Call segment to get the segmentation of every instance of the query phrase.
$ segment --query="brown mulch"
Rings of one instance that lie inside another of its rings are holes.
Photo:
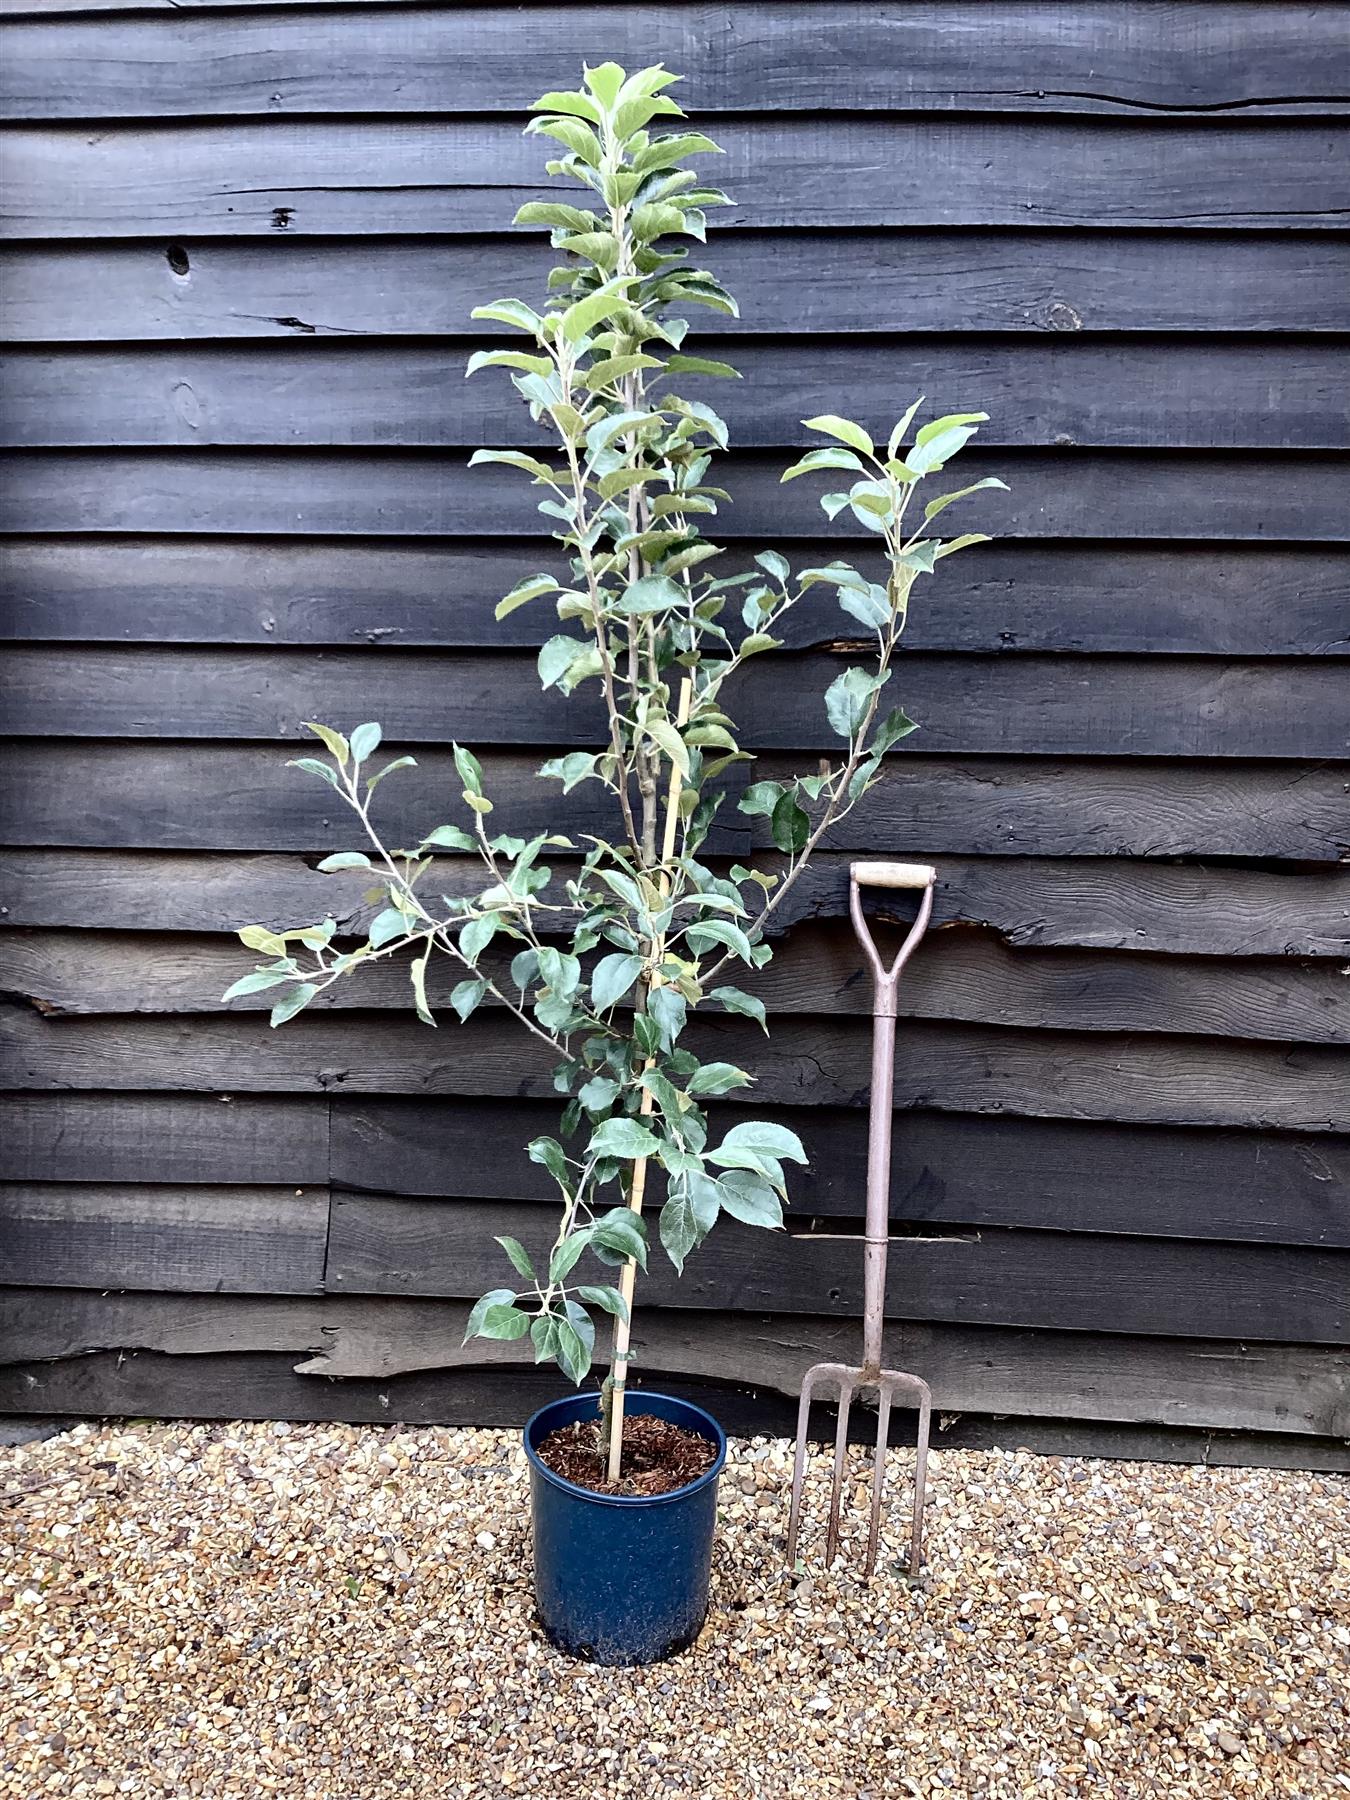
[[[716,1447],[706,1439],[652,1414],[633,1414],[625,1419],[623,1452],[618,1482],[609,1482],[602,1435],[596,1423],[579,1421],[554,1431],[540,1443],[538,1455],[550,1470],[576,1485],[603,1494],[622,1496],[652,1496],[667,1493],[695,1481],[714,1464]]]

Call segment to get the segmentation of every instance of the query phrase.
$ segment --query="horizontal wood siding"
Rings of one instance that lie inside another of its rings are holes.
[[[706,249],[743,308],[697,338],[746,374],[712,393],[733,428],[727,565],[779,539],[803,562],[874,548],[778,479],[810,412],[845,411],[883,428],[913,397],[993,415],[971,470],[1005,477],[977,522],[997,535],[921,596],[896,680],[921,728],[793,894],[761,989],[775,1026],[767,1043],[744,1020],[699,1023],[702,1042],[757,1071],[756,1106],[801,1130],[811,1156],[781,1237],[725,1227],[678,1282],[656,1271],[638,1327],[643,1374],[675,1377],[735,1425],[785,1428],[804,1368],[855,1349],[869,1046],[868,998],[842,912],[850,856],[895,851],[938,861],[937,926],[901,991],[887,1354],[929,1375],[953,1440],[1344,1468],[1350,1431],[1350,431],[1344,401],[1350,274],[1345,192],[1350,5],[1026,0],[569,6],[4,0],[3,129],[0,684],[0,1411],[510,1421],[554,1389],[508,1345],[460,1344],[467,1301],[497,1277],[493,1232],[540,1239],[549,1198],[522,1146],[553,1120],[548,1067],[493,1010],[431,1035],[409,1016],[404,973],[386,966],[275,1034],[253,1000],[223,1005],[244,923],[367,919],[361,879],[315,872],[350,834],[289,760],[305,717],[378,718],[419,763],[380,794],[395,838],[443,819],[452,735],[473,742],[511,827],[606,830],[607,810],[584,788],[561,803],[533,777],[542,755],[592,738],[595,714],[537,691],[532,664],[547,618],[491,609],[520,573],[555,560],[522,485],[464,465],[469,447],[538,441],[503,381],[462,382],[481,300],[538,289],[550,255],[510,214],[544,187],[540,144],[519,135],[526,107],[588,60],[666,61],[728,155],[718,172],[735,198]],[[813,698],[861,646],[820,593],[736,702],[765,776],[806,769],[831,740]],[[709,847],[774,868],[763,821],[728,811]],[[472,873],[447,855],[441,885],[461,892]]]

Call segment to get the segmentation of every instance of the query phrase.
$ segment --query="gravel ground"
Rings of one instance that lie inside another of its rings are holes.
[[[926,1571],[914,1589],[897,1572],[906,1493],[895,1493],[895,1531],[870,1591],[850,1579],[848,1560],[794,1577],[781,1567],[789,1446],[759,1439],[731,1446],[709,1626],[684,1658],[645,1670],[602,1670],[566,1661],[543,1642],[532,1622],[525,1469],[514,1432],[270,1425],[86,1427],[0,1454],[0,1508],[6,1549],[0,1580],[0,1795],[153,1795],[435,1800],[631,1800],[929,1796],[1350,1796],[1350,1511],[1346,1485],[1333,1477],[950,1450],[935,1453]],[[823,1454],[811,1475],[818,1509],[827,1476]]]

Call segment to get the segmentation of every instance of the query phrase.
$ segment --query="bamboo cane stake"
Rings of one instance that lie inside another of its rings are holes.
[[[621,1269],[619,1291],[624,1301],[624,1314],[615,1320],[610,1378],[610,1404],[607,1479],[617,1483],[620,1471],[632,1309],[637,1263],[630,1257]],[[674,856],[682,781],[679,768],[672,764],[667,798],[662,849],[663,871],[658,879],[664,896],[669,892],[668,866]],[[635,1160],[627,1207],[640,1217],[644,1202],[648,1159],[644,1157]],[[693,698],[693,680],[687,676],[682,680],[677,709],[676,725],[681,727],[687,723]],[[638,1117],[649,1118],[655,1104],[651,1090],[643,1089]],[[645,1067],[650,1068],[654,1059],[649,1059]]]

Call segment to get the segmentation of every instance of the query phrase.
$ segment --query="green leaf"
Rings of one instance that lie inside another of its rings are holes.
[[[377,949],[409,933],[409,925],[403,914],[397,908],[389,907],[376,914],[369,927],[368,940],[371,948]]]
[[[584,1285],[578,1287],[576,1291],[581,1300],[591,1305],[597,1306],[613,1317],[626,1320],[629,1315],[629,1309],[620,1291],[612,1286]]]
[[[577,1099],[586,1110],[593,1113],[605,1112],[616,1100],[620,1091],[619,1084],[608,1076],[596,1075],[578,1090]]]
[[[303,757],[290,760],[287,765],[317,776],[324,780],[332,787],[341,790],[338,776],[330,766],[314,758]]]
[[[627,586],[619,602],[619,611],[628,616],[646,616],[684,605],[689,596],[682,585],[665,575],[650,575],[641,578]]]
[[[589,647],[577,640],[564,635],[555,635],[547,640],[538,654],[537,665],[540,680],[545,690],[564,681],[573,665]]]
[[[504,1304],[488,1308],[479,1327],[477,1335],[485,1338],[503,1340],[517,1340],[525,1336],[530,1328],[530,1318],[512,1306]]]
[[[804,1166],[808,1161],[799,1137],[791,1130],[777,1123],[761,1121],[749,1121],[737,1125],[725,1136],[720,1150],[744,1150],[767,1155],[779,1161],[788,1160]],[[715,1161],[718,1153],[712,1152],[709,1159]]]
[[[288,973],[277,970],[256,970],[243,976],[228,988],[221,998],[222,1004],[243,996],[268,989],[293,979]]]
[[[890,599],[886,589],[877,584],[868,583],[865,587],[841,583],[837,589],[840,608],[872,630],[882,630],[889,624],[891,617]]]
[[[569,1185],[569,1168],[563,1147],[554,1139],[546,1136],[533,1140],[527,1147],[527,1154],[530,1160],[545,1168],[559,1185],[566,1189]]]
[[[553,1284],[561,1284],[584,1253],[590,1240],[590,1228],[584,1228],[570,1234],[551,1253],[549,1268],[549,1281]]]
[[[686,929],[685,936],[691,946],[701,953],[711,943],[719,943],[730,949],[739,957],[748,963],[752,961],[752,947],[744,931],[726,919],[702,919]]]
[[[487,981],[469,978],[459,982],[451,992],[450,1003],[461,1022],[466,1021],[482,1000],[488,989]]]
[[[600,124],[601,114],[599,107],[586,95],[576,92],[550,91],[541,96],[529,109],[533,113],[555,113],[574,114],[594,124]],[[550,210],[544,203],[532,202],[521,208],[515,217],[518,223],[535,222],[522,216],[537,206],[541,212]],[[551,221],[540,219],[546,223]]]
[[[569,306],[562,316],[562,332],[568,343],[576,344],[589,333],[592,328],[627,304],[628,290],[636,276],[620,276],[604,283],[597,289]]]
[[[908,452],[905,459],[911,471],[917,476],[922,476],[941,468],[949,458],[957,454],[975,433],[974,426],[949,425],[940,420],[931,423],[918,433],[914,446]]]
[[[557,1321],[551,1317],[536,1317],[530,1325],[530,1334],[535,1353],[535,1360],[537,1364],[555,1359],[557,1351]]]
[[[606,62],[594,67],[583,65],[584,82],[601,106],[607,110],[613,107],[627,78],[624,69],[615,62]]]
[[[561,998],[567,998],[575,992],[580,982],[580,963],[576,956],[563,952],[551,945],[546,945],[538,950],[539,973],[550,991]]]
[[[988,421],[989,416],[985,411],[942,416],[926,424],[916,435],[915,448],[924,448],[954,428],[978,425]]]
[[[520,206],[512,221],[513,225],[537,224],[570,231],[586,231],[598,222],[595,214],[561,202],[532,201]],[[593,123],[598,122],[599,114],[591,102],[581,95],[555,95],[535,104],[531,111],[573,112]],[[550,98],[578,102],[571,106],[546,104]],[[581,112],[581,104],[590,110]]]
[[[782,1229],[782,1205],[772,1186],[754,1171],[732,1169],[726,1172],[717,1182],[722,1208],[744,1224],[771,1229]]]
[[[687,1013],[687,1002],[675,987],[663,986],[653,990],[648,999],[648,1013],[658,1026],[662,1047],[668,1051],[672,1050],[685,1024]]]
[[[432,951],[432,945],[429,939],[426,949],[421,956],[414,959],[410,966],[410,975],[413,988],[416,1015],[421,1022],[434,1027],[436,1023],[427,1003],[425,983],[427,971]]]
[[[799,804],[793,792],[789,790],[783,793],[775,805],[770,820],[771,837],[776,848],[787,854],[795,854],[804,848],[810,836],[810,818]]]
[[[897,742],[918,729],[916,722],[909,718],[900,707],[890,711],[877,729],[872,741],[871,750],[874,755],[883,754]]]
[[[973,545],[993,541],[989,534],[981,533],[967,533],[937,546],[934,552],[934,560],[940,560],[950,555]]]
[[[646,736],[656,743],[679,772],[682,778],[687,781],[690,773],[689,752],[679,732],[668,720],[649,720],[643,728]]]
[[[780,582],[786,583],[791,573],[791,567],[787,559],[777,552],[769,550],[757,553],[754,559],[755,563]]]
[[[496,1236],[496,1241],[503,1249],[519,1274],[532,1281],[535,1279],[535,1270],[531,1259],[522,1244],[514,1237],[507,1235]]]
[[[461,953],[470,966],[474,966],[482,952],[488,947],[496,933],[497,919],[492,913],[469,920],[461,930],[458,941]]]
[[[304,727],[321,740],[340,766],[345,766],[349,757],[350,749],[347,739],[339,732],[320,723],[305,721]]]
[[[632,1118],[616,1117],[605,1121],[598,1127],[589,1145],[592,1155],[609,1157],[619,1160],[633,1160],[657,1155],[661,1148],[661,1140],[651,1131]]]
[[[722,986],[712,990],[709,997],[720,1002],[726,1011],[751,1017],[767,1032],[766,1014],[764,1002],[732,986]]]
[[[499,621],[533,599],[547,593],[557,591],[558,583],[552,576],[542,573],[527,578],[519,583],[505,596],[498,603],[494,610],[494,618]]]
[[[488,1312],[495,1307],[512,1306],[518,1297],[515,1290],[496,1288],[486,1293],[475,1302],[468,1316],[463,1342],[467,1343],[472,1336],[483,1335],[482,1327]]]
[[[861,668],[851,666],[832,682],[825,695],[826,712],[831,727],[845,740],[853,740],[863,723],[872,697],[889,677],[889,671],[883,674],[869,672]]]
[[[887,451],[888,460],[895,458],[913,419],[923,403],[924,397],[922,396],[909,407],[893,429],[888,440]]]
[[[721,1095],[750,1084],[752,1078],[744,1071],[724,1061],[702,1065],[688,1081],[687,1092],[692,1095]]]
[[[681,1191],[671,1195],[661,1209],[659,1227],[661,1243],[678,1274],[682,1274],[686,1258],[702,1239],[703,1234],[687,1191]]]
[[[625,376],[646,369],[663,367],[659,359],[642,352],[631,352],[624,354],[605,358],[591,365],[584,378],[584,384],[589,392],[595,392],[620,380]]]
[[[569,753],[563,757],[548,760],[537,770],[538,776],[562,780],[563,785],[562,792],[566,794],[582,781],[596,775],[596,764],[598,759],[595,754],[577,751]]]
[[[780,782],[762,781],[747,786],[738,803],[738,810],[747,815],[771,817],[785,790]]]
[[[240,929],[237,934],[244,947],[271,955],[280,955],[285,953],[285,940],[283,935],[260,926],[251,925]]]
[[[978,491],[989,489],[1008,491],[1007,484],[997,478],[985,478],[962,489],[939,497],[925,505],[925,521],[930,520],[952,504]]]
[[[555,1357],[563,1372],[578,1386],[583,1381],[591,1365],[591,1345],[571,1320],[557,1320]],[[593,1343],[593,1329],[590,1337]]]
[[[294,988],[271,1009],[269,1024],[274,1028],[285,1022],[306,1007],[319,991],[316,985],[309,983],[302,983]]]
[[[875,447],[871,438],[861,426],[854,422],[835,415],[822,415],[802,422],[805,427],[835,438],[853,449],[870,456],[874,454]]]
[[[373,791],[379,782],[390,773],[403,768],[417,766],[414,758],[410,756],[403,756],[392,761],[374,775],[367,778],[366,786],[368,792]]]
[[[675,354],[668,358],[665,366],[669,374],[685,374],[740,379],[740,372],[730,365],[722,361],[684,354]]]
[[[556,480],[559,472],[540,460],[523,452],[515,451],[476,450],[470,458],[467,466],[471,468],[483,465],[506,465],[527,473],[539,481],[552,482]]]
[[[382,740],[382,728],[377,722],[360,724],[351,734],[350,745],[351,754],[357,763],[364,761],[378,748]]]
[[[467,851],[475,849],[474,840],[460,827],[448,824],[435,827],[422,841],[421,849],[437,847]]]
[[[465,369],[465,379],[469,379],[484,368],[495,367],[506,367],[546,377],[553,369],[552,360],[546,356],[519,351],[497,349],[475,351],[468,358]],[[478,456],[477,461],[490,460],[485,456]],[[476,466],[475,461],[471,459],[469,466]]]
[[[336,853],[325,858],[317,865],[317,871],[327,873],[355,869],[370,870],[372,866],[369,858],[365,853],[348,851]]]
[[[857,472],[865,472],[865,465],[848,449],[831,447],[813,450],[786,470],[780,478],[780,485],[803,475],[826,469],[844,469]]]
[[[510,325],[537,335],[542,323],[538,314],[521,300],[513,298],[507,298],[472,309],[471,317],[476,320],[489,320]]]
[[[591,991],[596,1010],[604,1013],[630,991],[637,980],[643,965],[639,956],[615,953],[604,956],[597,962],[591,978]]]
[[[645,1271],[647,1266],[647,1249],[646,1228],[639,1216],[626,1207],[620,1207],[603,1214],[595,1223],[593,1230],[594,1241],[618,1255],[635,1260],[640,1268]]]
[[[482,794],[482,773],[481,766],[472,752],[456,743],[452,745],[455,763],[458,774],[466,789],[477,796]]]

